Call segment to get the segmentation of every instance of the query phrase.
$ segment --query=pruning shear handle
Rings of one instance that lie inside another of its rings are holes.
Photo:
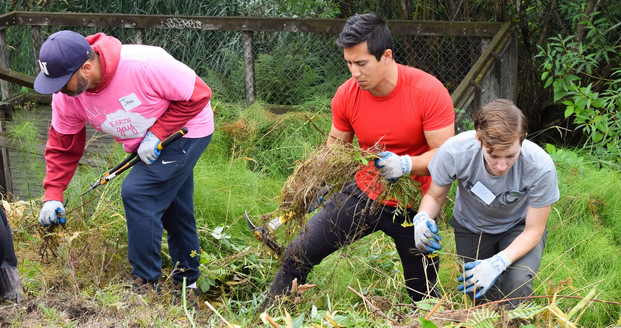
[[[85,192],[81,194],[81,196],[98,187],[105,184],[140,161],[137,152],[134,152],[107,172],[102,177],[91,183],[89,188]],[[187,134],[188,130],[185,126],[179,130],[162,141],[157,146],[158,150],[161,150],[176,140]]]

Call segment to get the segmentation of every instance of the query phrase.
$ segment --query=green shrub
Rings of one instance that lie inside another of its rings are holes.
[[[573,121],[589,138],[583,147],[598,157],[616,164],[621,164],[621,112],[617,109],[621,108],[621,68],[619,64],[621,57],[618,47],[619,34],[617,26],[619,14],[612,11],[606,13],[594,12],[588,17],[584,17],[581,7],[574,8],[575,3],[569,2],[560,7],[569,15],[573,15],[573,28],[583,23],[587,31],[583,41],[576,42],[573,35],[551,37],[546,47],[539,47],[538,57],[543,58],[541,79],[545,82],[544,88],[552,87],[555,102],[560,101],[565,105],[564,117],[573,119]]]

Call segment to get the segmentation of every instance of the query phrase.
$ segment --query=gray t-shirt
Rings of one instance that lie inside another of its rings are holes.
[[[523,141],[519,157],[505,176],[492,176],[485,170],[483,151],[475,136],[475,131],[467,131],[449,139],[439,148],[428,166],[433,182],[439,186],[450,186],[454,180],[458,180],[458,187],[453,214],[458,223],[474,233],[483,233],[497,234],[505,231],[521,222],[526,216],[527,207],[539,208],[550,205],[557,201],[560,195],[557,183],[557,176],[555,166],[549,155],[537,145],[527,140]]]

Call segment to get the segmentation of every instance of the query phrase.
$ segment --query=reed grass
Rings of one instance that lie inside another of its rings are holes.
[[[200,287],[205,289],[203,295],[232,325],[263,327],[257,312],[280,264],[250,232],[243,218],[245,209],[254,217],[275,211],[280,204],[283,187],[296,171],[296,160],[300,164],[325,143],[324,131],[330,123],[328,113],[297,112],[276,116],[258,104],[249,108],[216,102],[218,126],[211,143],[195,168],[195,208],[202,250]],[[57,239],[54,256],[43,260],[38,252],[43,243],[37,232],[36,218],[42,202],[38,199],[15,206],[24,208],[9,215],[23,283],[29,302],[26,307],[0,306],[0,322],[18,326],[191,326],[183,308],[175,301],[169,286],[171,265],[164,246],[163,296],[157,300],[134,297],[128,291],[129,264],[126,253],[126,231],[120,195],[121,178],[95,190],[92,196],[80,199],[79,195],[101,172],[88,168],[80,168],[66,193],[67,209],[70,213],[66,227],[52,231]],[[610,303],[582,301],[587,310],[578,320],[573,313],[572,321],[584,326],[613,326],[619,322],[620,303],[618,226],[620,218],[617,207],[619,172],[599,169],[586,162],[577,167],[559,163],[558,170],[562,198],[553,208],[548,227],[548,239],[541,268],[535,283],[536,293],[544,298],[534,300],[536,305],[547,306],[553,299],[547,296],[557,292],[559,296],[552,304],[567,314],[587,296]],[[391,239],[380,232],[368,236],[328,257],[312,270],[308,282],[319,285],[301,294],[298,302],[272,315],[281,326],[286,326],[286,313],[306,326],[327,324],[326,313],[341,326],[371,325],[381,327],[394,325],[368,308],[360,297],[350,291],[349,286],[380,307],[385,315],[403,325],[412,324],[420,314],[413,308],[405,289],[400,261]],[[453,309],[472,315],[471,304],[456,291],[458,273],[451,227],[447,223],[453,205],[449,199],[439,224],[444,246],[439,272],[439,287],[445,297],[440,313]],[[197,313],[188,312],[198,326],[224,326],[205,306]],[[561,325],[549,312],[542,312],[529,321],[537,326]],[[106,160],[115,164],[126,155],[118,148]],[[261,154],[272,142],[278,146],[266,154]],[[270,166],[270,162],[284,163],[289,161],[287,166]],[[362,162],[353,159],[354,167]],[[454,198],[454,188],[449,197]]]

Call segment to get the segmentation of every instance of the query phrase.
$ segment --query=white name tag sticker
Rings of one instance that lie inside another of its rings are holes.
[[[471,189],[471,191],[481,199],[488,205],[490,205],[496,197],[490,190],[481,183],[477,182]]]
[[[119,99],[119,101],[126,112],[141,105],[141,103],[137,96],[133,93],[130,94]]]

